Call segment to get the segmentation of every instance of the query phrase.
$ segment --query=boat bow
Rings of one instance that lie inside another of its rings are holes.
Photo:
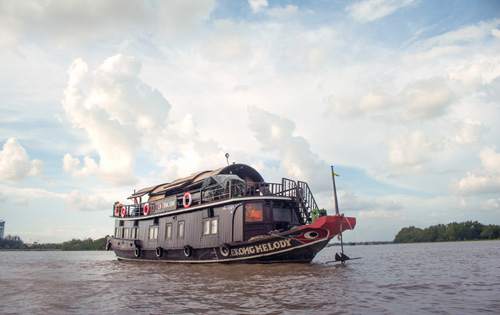
[[[299,227],[299,230],[312,229],[324,229],[329,231],[328,239],[331,239],[345,230],[354,229],[356,222],[356,218],[352,217],[345,217],[344,214],[336,214],[333,216],[325,216],[317,218],[314,222],[304,226]]]

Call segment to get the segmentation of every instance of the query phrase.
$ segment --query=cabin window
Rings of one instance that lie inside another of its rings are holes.
[[[149,240],[157,240],[158,232],[158,226],[150,226],[149,231]]]
[[[263,207],[262,203],[246,203],[245,206],[245,222],[263,222]]]
[[[132,227],[131,230],[131,234],[130,238],[133,239],[137,239],[138,237],[138,227]]]
[[[166,226],[165,238],[167,239],[171,239],[172,237],[172,223],[167,223]]]
[[[184,221],[179,221],[178,224],[178,238],[183,238],[184,236]]]
[[[291,222],[292,218],[292,216],[291,209],[281,208],[274,208],[273,211],[274,222]]]
[[[203,235],[209,235],[210,233],[210,221],[212,220],[204,220],[203,223]]]
[[[217,218],[212,220],[211,221],[211,234],[217,234],[218,230],[218,220]]]
[[[218,231],[218,218],[213,218],[211,219],[205,219],[203,222],[203,234],[204,236],[213,235],[217,235]]]
[[[115,236],[118,238],[122,238],[123,228],[117,227],[115,230]]]
[[[129,237],[129,228],[124,228],[123,231],[123,238],[128,239]]]

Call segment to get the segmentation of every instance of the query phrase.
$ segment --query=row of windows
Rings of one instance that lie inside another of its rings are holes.
[[[129,229],[130,228],[117,227],[115,230],[115,235],[117,238],[134,239],[138,238],[138,232],[139,228],[137,227],[132,227]]]
[[[126,227],[117,227],[115,230],[115,237],[119,238],[132,239],[137,239],[139,234],[139,227],[124,228]],[[218,218],[212,218],[203,220],[203,236],[213,236],[218,234]],[[148,240],[158,240],[158,225],[151,225],[149,228]],[[185,237],[184,236],[185,222],[179,220],[177,228],[177,238],[181,239]],[[173,228],[172,223],[167,223],[165,230],[165,239],[169,240],[172,239],[172,230]]]
[[[245,223],[263,222],[272,220],[270,216],[271,215],[269,211],[264,212],[262,203],[246,203],[244,207],[244,219]],[[292,214],[291,209],[285,208],[272,208],[273,220],[275,222],[292,222]]]

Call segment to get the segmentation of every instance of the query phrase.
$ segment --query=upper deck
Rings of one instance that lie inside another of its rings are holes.
[[[132,204],[124,205],[120,203],[113,206],[113,216],[131,219],[144,219],[153,216],[164,215],[172,212],[191,211],[213,205],[254,198],[284,198],[291,201],[299,219],[303,225],[309,221],[311,211],[319,209],[307,183],[283,178],[281,183],[266,183],[258,172],[250,166],[242,164],[234,164],[214,171],[207,171],[194,174],[188,177],[179,179],[171,183],[145,188],[133,194],[128,198],[133,200]],[[141,200],[147,196],[147,201]]]

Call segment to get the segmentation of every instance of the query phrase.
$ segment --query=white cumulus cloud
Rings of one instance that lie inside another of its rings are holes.
[[[348,6],[346,9],[351,17],[358,21],[363,23],[373,21],[382,18],[391,14],[402,8],[415,4],[417,0],[364,0],[353,4]]]
[[[63,170],[66,172],[71,172],[72,176],[76,178],[81,177],[88,177],[93,174],[98,173],[99,167],[95,160],[86,155],[84,158],[84,164],[81,169],[77,169],[78,165],[80,164],[80,160],[77,158],[73,158],[68,152],[63,158]]]
[[[256,13],[261,11],[268,6],[268,4],[267,0],[248,0],[248,2],[252,9],[253,13]]]
[[[492,29],[491,32],[492,35],[500,39],[500,30],[498,29]]]
[[[407,109],[403,115],[403,120],[410,121],[436,117],[442,115],[450,104],[454,101],[455,97],[453,92],[448,88],[445,80],[437,78],[427,80],[422,80],[408,86],[402,94],[400,98],[399,103],[407,107]]]
[[[41,160],[37,159],[30,160],[30,158],[26,151],[15,138],[9,138],[3,146],[3,149],[0,153],[0,180],[10,183],[16,183],[22,181],[27,176],[36,176],[41,174],[43,170],[43,163]]]
[[[455,136],[454,141],[458,143],[473,143],[479,140],[481,137],[489,128],[484,125],[480,120],[472,119],[468,118],[458,124],[458,126],[460,129],[459,133]]]
[[[166,120],[171,106],[158,91],[153,89],[140,80],[138,76],[141,68],[140,64],[132,58],[121,55],[117,55],[109,58],[93,72],[92,88],[87,95],[80,88],[86,78],[87,66],[84,61],[79,59],[74,61],[69,70],[70,77],[63,102],[63,108],[74,127],[84,129],[99,157],[98,168],[97,162],[87,156],[84,160],[85,164],[82,169],[72,174],[76,176],[87,176],[93,173],[97,172],[102,180],[110,184],[121,184],[134,183],[136,179],[131,169],[135,159],[135,151],[141,144],[141,139],[155,132],[156,128]],[[70,155],[66,155],[63,160],[64,168],[67,171],[75,169],[79,162]]]
[[[360,117],[368,113],[381,112],[388,110],[395,104],[394,98],[379,90],[372,90],[366,94],[359,96],[359,98],[354,97],[346,98],[341,98],[331,95],[328,99],[328,104],[329,106],[327,111],[332,113],[339,118],[351,118]]]
[[[452,189],[458,194],[469,195],[493,193],[498,193],[500,190],[500,153],[496,152],[495,147],[485,147],[479,154],[480,159],[483,167],[480,169],[467,171],[467,177],[452,182]]]
[[[161,30],[160,35],[174,35],[198,27],[202,21],[207,20],[215,7],[215,0],[152,1],[130,0],[124,5],[123,1],[115,0],[104,1],[96,0],[81,1],[77,0],[45,0],[43,1],[0,1],[0,41],[0,45],[9,44],[23,38],[41,38],[51,41],[59,47],[67,47],[75,44],[80,45],[110,37],[119,38],[129,38],[143,33],[151,33],[157,30]]]
[[[143,150],[150,152],[153,160],[164,169],[163,175],[167,181],[201,170],[219,166],[224,153],[213,140],[201,140],[193,115],[188,112],[182,120],[174,121],[169,118],[171,105],[158,90],[151,87],[139,78],[141,64],[133,58],[119,54],[107,59],[92,73],[89,92],[84,92],[82,87],[87,84],[88,68],[84,60],[75,60],[69,70],[70,77],[63,102],[63,107],[74,128],[84,129],[99,159],[90,157],[91,153],[83,158],[83,166],[81,158],[74,157],[68,152],[63,158],[63,169],[74,177],[86,177],[95,174],[107,184],[120,185],[135,183],[137,179],[132,169],[136,160],[136,151]]]
[[[424,164],[428,159],[428,155],[438,147],[439,143],[435,141],[429,141],[424,131],[414,131],[409,136],[401,135],[388,141],[389,142],[388,155],[390,164],[396,168],[396,172],[400,173],[419,172],[423,170]]]
[[[310,182],[320,173],[328,174],[328,165],[323,161],[319,159],[318,155],[312,152],[309,144],[306,139],[300,136],[294,136],[295,126],[294,122],[286,118],[268,112],[255,106],[248,106],[247,108],[250,120],[250,130],[254,133],[255,137],[260,143],[264,151],[274,152],[278,155],[280,162],[280,173],[287,174],[293,178]]]
[[[99,211],[109,209],[113,203],[111,200],[107,200],[103,197],[98,195],[89,195],[76,190],[74,190],[66,196],[65,201],[66,205],[69,210],[80,211]]]

